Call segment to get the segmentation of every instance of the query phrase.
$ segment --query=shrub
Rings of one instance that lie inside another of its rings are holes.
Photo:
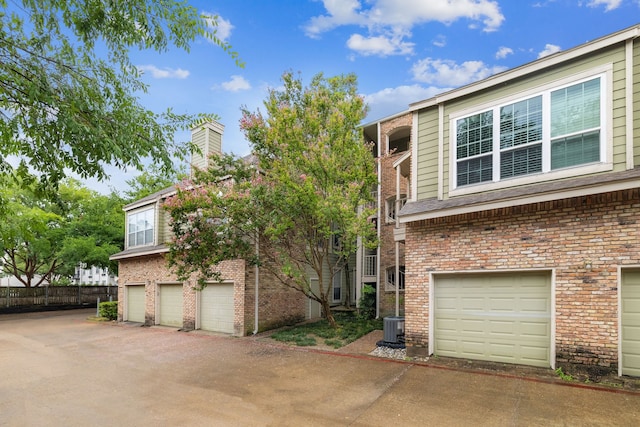
[[[117,320],[117,313],[118,301],[108,301],[106,302],[101,302],[99,305],[99,312],[100,316],[106,318],[110,320]]]
[[[358,314],[359,319],[363,320],[367,320],[374,319],[376,315],[376,292],[375,288],[369,285],[365,285],[363,288],[362,294],[359,301]]]

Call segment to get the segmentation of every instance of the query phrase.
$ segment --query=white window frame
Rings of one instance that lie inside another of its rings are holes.
[[[332,302],[336,303],[342,301],[343,294],[342,289],[343,280],[342,277],[343,273],[341,269],[340,271],[335,274],[332,281]],[[339,298],[335,298],[336,294],[336,290],[340,291],[339,292]]]
[[[458,111],[449,115],[449,148],[450,165],[449,170],[450,196],[457,196],[540,182],[608,171],[613,170],[612,111],[612,100],[613,96],[612,81],[613,68],[610,63],[524,92],[489,103]],[[588,81],[600,77],[600,111],[601,115],[600,128],[600,162],[573,166],[555,170],[551,170],[551,153],[550,98],[551,92]],[[543,95],[543,135],[542,172],[503,179],[500,179],[500,121],[499,112],[501,107],[532,98],[539,95]],[[493,166],[493,180],[457,187],[457,179],[456,126],[458,120],[485,112],[493,109],[493,148],[491,153]]]
[[[155,205],[150,207],[126,213],[126,247],[129,248],[149,246],[155,245],[154,244],[156,237],[157,226]],[[152,227],[152,237],[150,242],[146,242],[146,238],[144,243],[131,245],[129,237],[130,233],[129,226],[131,217],[147,213],[147,212],[151,211],[153,215],[151,223]]]

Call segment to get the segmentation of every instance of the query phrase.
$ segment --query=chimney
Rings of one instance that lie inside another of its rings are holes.
[[[222,154],[222,137],[224,130],[224,125],[217,122],[212,121],[197,126],[192,129],[192,143],[200,149],[201,153],[192,152],[191,161],[191,176],[193,176],[194,168],[203,169],[208,168],[209,159],[208,159],[211,154]]]

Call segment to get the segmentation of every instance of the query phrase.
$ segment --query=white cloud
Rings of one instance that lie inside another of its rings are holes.
[[[416,25],[428,22],[440,22],[449,24],[460,19],[467,19],[474,22],[483,24],[484,31],[494,31],[498,29],[504,20],[497,1],[489,0],[394,0],[373,0],[364,2],[372,5],[369,9],[365,9],[359,0],[322,0],[328,15],[313,17],[305,28],[306,34],[312,37],[317,36],[321,33],[343,25],[364,25],[370,28],[388,28],[401,27],[407,30]]]
[[[323,3],[328,15],[319,16],[311,18],[310,22],[304,27],[305,32],[309,37],[316,38],[322,33],[342,25],[360,25],[366,23],[366,16],[357,11],[361,6],[359,0],[324,0]]]
[[[322,0],[328,14],[312,17],[304,28],[307,37],[317,38],[325,32],[341,26],[355,25],[367,28],[368,35],[352,35],[347,46],[359,53],[366,55],[397,55],[412,54],[414,44],[403,40],[411,38],[411,29],[415,26],[430,22],[440,22],[448,25],[461,19],[470,20],[469,27],[474,28],[482,27],[485,32],[497,31],[505,19],[496,0],[332,0]],[[443,47],[445,41],[439,38],[433,43],[437,46]]]
[[[555,45],[551,44],[546,44],[544,50],[538,53],[538,58],[540,58],[545,57],[560,51],[561,50],[560,46]]]
[[[443,87],[458,87],[476,81],[481,80],[495,74],[505,70],[507,68],[497,66],[491,67],[485,64],[481,61],[465,61],[461,65],[451,60],[446,60],[427,58],[415,63],[411,69],[415,81],[431,84]]]
[[[226,91],[232,92],[236,92],[244,90],[248,90],[251,89],[251,85],[244,77],[237,75],[233,75],[229,81],[221,83],[220,85],[216,85],[211,89],[222,89]]]
[[[166,68],[159,68],[153,65],[139,65],[137,67],[140,72],[144,74],[149,73],[153,78],[160,79],[185,79],[190,75],[190,71],[179,68],[178,69]]]
[[[230,22],[230,21],[223,18],[215,13],[205,12],[204,11],[200,13],[205,17],[208,26],[215,29],[215,34],[222,42],[226,42],[230,38],[233,28],[235,28]]]
[[[369,37],[365,37],[359,34],[353,34],[347,42],[347,46],[352,50],[357,52],[365,56],[376,55],[380,56],[401,55],[409,55],[413,53],[414,43],[403,42],[401,36],[391,37],[382,36]]]
[[[588,7],[597,7],[601,5],[604,5],[607,12],[618,8],[622,2],[622,0],[590,0],[587,4]]]
[[[432,42],[434,46],[439,47],[445,47],[447,42],[446,37],[447,36],[441,35],[436,36],[436,37],[433,42]]]
[[[509,55],[513,54],[514,52],[512,49],[507,47],[501,46],[498,50],[495,55],[496,59],[503,59],[507,57]]]
[[[386,88],[382,90],[368,95],[364,95],[364,99],[369,107],[369,112],[367,116],[367,122],[379,119],[408,109],[409,104],[431,98],[438,94],[449,90],[449,88],[425,87],[418,85],[404,85],[393,88]]]

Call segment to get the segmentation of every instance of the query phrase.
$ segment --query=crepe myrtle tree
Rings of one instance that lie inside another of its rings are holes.
[[[192,148],[188,143],[174,142],[175,132],[211,118],[208,114],[178,114],[169,109],[163,112],[151,111],[140,104],[137,96],[148,89],[137,67],[131,61],[129,52],[138,50],[167,51],[171,46],[188,51],[191,43],[203,36],[226,51],[239,66],[243,65],[229,44],[217,36],[217,16],[203,15],[186,1],[160,0],[94,1],[90,0],[0,0],[0,174],[19,176],[21,182],[32,182],[38,179],[44,188],[54,186],[70,172],[82,177],[108,178],[104,165],[142,169],[149,158],[169,171],[175,158],[188,156]]]
[[[331,284],[334,276],[350,269],[349,260],[356,251],[358,236],[369,246],[375,246],[376,233],[374,225],[368,220],[371,210],[365,208],[371,197],[371,188],[376,184],[375,161],[370,146],[364,143],[358,126],[366,115],[366,106],[357,92],[357,78],[352,74],[326,78],[321,74],[314,76],[308,87],[304,87],[300,78],[289,72],[283,74],[283,89],[271,90],[264,102],[265,114],[244,110],[240,125],[252,147],[253,154],[249,160],[229,155],[212,157],[208,170],[197,171],[193,180],[183,182],[175,195],[164,204],[170,213],[174,238],[170,246],[169,263],[183,280],[196,274],[201,284],[219,276],[215,267],[224,260],[244,259],[270,272],[283,285],[297,290],[321,305],[324,315],[332,326],[336,326],[330,307]],[[311,287],[311,277],[318,278],[318,287]]]

